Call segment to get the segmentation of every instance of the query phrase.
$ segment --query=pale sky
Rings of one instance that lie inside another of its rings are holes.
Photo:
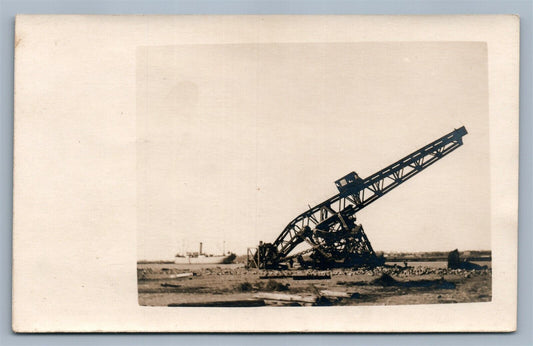
[[[358,223],[362,223],[375,251],[443,251],[491,248],[489,209],[490,205],[488,125],[487,47],[482,42],[444,42],[440,43],[370,43],[191,45],[139,48],[137,54],[137,202],[138,259],[170,259],[179,251],[196,251],[201,240],[207,253],[221,254],[224,241],[226,250],[244,255],[247,247],[255,247],[260,240],[272,242],[292,219],[312,205],[319,203],[337,193],[334,181],[352,171],[366,177],[441,136],[464,125],[468,131],[463,146],[386,195],[357,214]]]

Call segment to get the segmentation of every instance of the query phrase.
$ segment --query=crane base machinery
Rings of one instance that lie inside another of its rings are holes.
[[[373,267],[383,264],[383,258],[378,257],[372,247],[361,225],[356,223],[356,213],[415,175],[464,144],[462,139],[467,133],[466,128],[463,126],[430,143],[390,165],[364,179],[360,178],[356,172],[352,172],[335,181],[338,194],[300,214],[288,224],[273,243],[261,243],[256,249],[248,249],[248,266],[264,269],[280,269],[293,266],[296,260],[301,267],[323,269],[339,267],[359,267],[364,266]]]

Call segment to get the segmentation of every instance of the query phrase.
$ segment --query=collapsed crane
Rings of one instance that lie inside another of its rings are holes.
[[[381,264],[382,260],[377,257],[361,225],[356,224],[356,213],[415,175],[464,144],[461,138],[467,134],[467,129],[463,126],[428,144],[387,167],[364,179],[360,178],[356,172],[352,172],[334,182],[340,193],[300,214],[287,225],[273,243],[260,243],[257,249],[248,250],[248,266],[264,269],[279,269],[291,266],[296,259],[302,267],[325,268],[341,267],[376,266]],[[292,253],[300,244],[307,245],[306,249]],[[309,261],[304,260],[304,255],[310,257]]]

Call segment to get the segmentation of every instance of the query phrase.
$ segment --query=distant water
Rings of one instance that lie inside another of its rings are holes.
[[[237,268],[244,267],[244,263],[224,264],[186,264],[164,263],[142,263],[137,265],[138,268],[148,268],[159,269],[163,268],[174,269],[191,269],[214,268],[218,267],[220,268],[233,269]],[[447,261],[408,261],[407,264],[410,267],[415,267],[422,266],[420,267],[441,268],[447,268]],[[482,266],[486,266],[491,269],[491,261],[479,261],[477,262],[471,262]],[[396,265],[401,267],[405,266],[403,262],[386,262],[387,265]]]
[[[186,264],[164,263],[138,263],[137,266],[139,268],[150,268],[159,269],[163,268],[176,269],[191,269],[214,268],[219,267],[222,268],[233,269],[241,267],[245,267],[243,263],[231,264]]]
[[[407,261],[407,265],[411,267],[418,267],[416,266],[435,268],[447,268],[447,261]],[[491,269],[491,261],[477,261],[475,262],[471,262],[481,266],[486,266]],[[397,265],[403,268],[404,264],[405,263],[401,262],[386,262],[387,265]]]

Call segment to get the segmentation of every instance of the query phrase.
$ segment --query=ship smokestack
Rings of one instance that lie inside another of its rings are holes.
[[[199,255],[202,255],[202,244],[203,246],[202,242],[200,242],[199,247]]]

